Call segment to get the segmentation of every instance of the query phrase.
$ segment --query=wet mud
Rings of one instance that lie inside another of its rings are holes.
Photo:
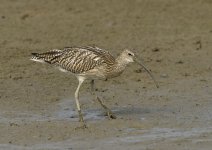
[[[85,149],[103,149],[160,150],[168,149],[177,150],[211,150],[212,144],[212,32],[212,4],[210,0],[182,1],[173,0],[169,1],[163,0],[140,0],[130,1],[126,0],[92,1],[75,0],[53,1],[41,1],[31,0],[27,1],[1,0],[0,9],[0,133],[0,149],[8,150],[12,149],[23,150],[53,150],[62,149],[66,150]],[[44,52],[51,49],[74,46],[94,45],[109,50],[115,57],[125,48],[133,49],[136,55],[149,67],[161,87],[157,89],[145,71],[135,64],[130,64],[121,76],[107,81],[96,81],[96,92],[103,101],[116,115],[117,119],[109,119],[105,116],[104,111],[94,99],[90,92],[90,82],[88,81],[83,84],[80,91],[80,101],[88,128],[84,130],[78,129],[79,123],[74,98],[74,94],[77,84],[77,80],[74,76],[62,72],[51,66],[30,61],[29,59],[32,52]]]

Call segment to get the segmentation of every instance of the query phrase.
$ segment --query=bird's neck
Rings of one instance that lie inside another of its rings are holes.
[[[118,76],[124,71],[126,67],[129,62],[126,61],[126,59],[125,61],[121,55],[117,57],[114,64],[111,66],[109,66],[107,73],[107,78],[113,78]]]
[[[122,55],[120,55],[116,58],[115,62],[116,60],[116,65],[120,67],[124,67],[125,68],[129,63],[129,62],[125,60],[127,59],[124,59]]]
[[[113,67],[113,70],[118,73],[118,72],[121,73],[124,71],[129,62],[126,61],[120,56],[116,58],[115,63]]]

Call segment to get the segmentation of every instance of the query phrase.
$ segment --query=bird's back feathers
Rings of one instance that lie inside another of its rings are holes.
[[[108,51],[104,50],[101,49],[97,47],[88,46],[86,47],[67,47],[62,50],[56,49],[43,53],[32,53],[33,56],[32,56],[31,60],[35,61],[44,62],[58,66],[62,69],[69,71],[73,73],[82,73],[90,70],[95,68],[96,67],[105,63],[106,64],[111,65],[115,63],[115,59],[114,58]]]

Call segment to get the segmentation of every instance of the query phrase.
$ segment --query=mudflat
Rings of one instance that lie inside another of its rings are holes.
[[[208,0],[190,0],[184,1],[168,0],[112,0],[104,1],[94,0],[90,1],[58,0],[50,1],[24,0],[20,1],[8,0],[1,0],[0,9],[0,142],[0,149],[8,150],[13,149],[17,150],[88,149],[103,149],[158,150],[170,149],[175,150],[211,150],[212,144],[212,40],[212,2]],[[161,88],[157,89],[149,77],[137,64],[131,64],[121,76],[107,81],[96,81],[96,92],[113,111],[118,118],[114,120],[108,120],[102,109],[90,94],[90,81],[85,82],[80,91],[80,100],[88,129],[76,129],[79,125],[74,98],[74,93],[78,83],[76,78],[70,74],[64,73],[49,65],[29,61],[31,52],[44,52],[52,49],[73,46],[84,46],[94,44],[101,48],[109,50],[116,57],[124,48],[128,48],[135,52],[151,70],[159,84]]]

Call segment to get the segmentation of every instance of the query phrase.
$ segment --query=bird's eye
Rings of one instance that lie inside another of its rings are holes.
[[[127,54],[130,56],[132,56],[132,54],[130,53]]]

